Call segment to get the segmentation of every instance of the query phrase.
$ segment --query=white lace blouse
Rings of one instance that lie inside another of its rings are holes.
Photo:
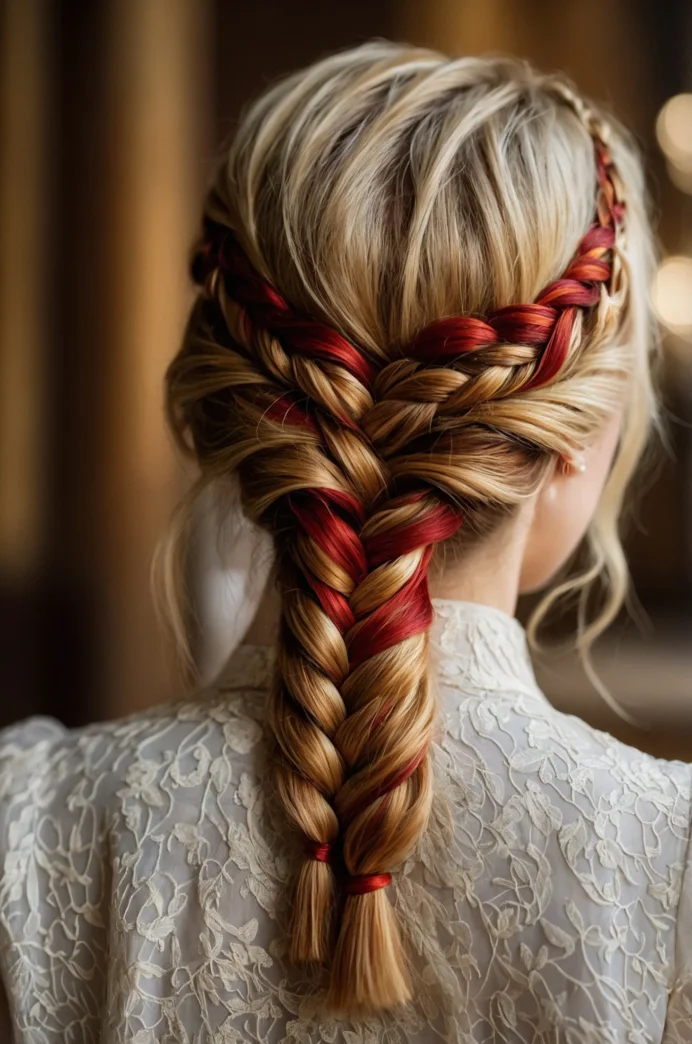
[[[288,886],[298,850],[266,785],[263,720],[272,653],[259,647],[240,647],[215,686],[195,697],[120,721],[68,732],[55,721],[36,718],[0,733],[0,967],[18,1043],[252,1044],[406,1044],[436,1042],[566,1042],[570,1044],[639,1044],[692,1042],[692,857],[689,849],[692,765],[650,757],[552,708],[535,684],[521,625],[497,610],[465,603],[436,602],[435,646],[440,710],[439,737],[433,751],[438,790],[430,828],[417,853],[396,874],[390,893],[407,936],[415,981],[415,1004],[359,1023],[322,1015],[319,973],[290,966],[283,941]]]

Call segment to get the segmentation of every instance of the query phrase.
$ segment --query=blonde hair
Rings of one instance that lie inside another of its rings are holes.
[[[602,620],[611,620],[624,596],[627,575],[616,529],[624,492],[644,446],[654,409],[649,362],[652,340],[647,290],[653,256],[640,160],[628,134],[558,76],[539,75],[528,63],[501,57],[450,58],[428,50],[378,40],[328,57],[272,86],[246,113],[215,169],[192,269],[201,287],[182,346],[166,377],[171,428],[201,469],[194,493],[236,474],[245,515],[273,534],[283,611],[269,721],[276,744],[275,781],[285,812],[306,843],[294,895],[291,952],[294,961],[325,961],[331,966],[328,1004],[337,1011],[361,1015],[408,1000],[411,988],[397,920],[386,891],[393,870],[412,853],[426,825],[431,799],[430,741],[435,711],[427,670],[429,603],[426,574],[433,548],[452,539],[459,526],[482,535],[538,487],[552,458],[583,446],[611,412],[626,404],[620,447],[592,530],[593,566],[559,593],[606,573],[610,589]],[[590,232],[597,207],[604,226],[624,202],[626,221]]]

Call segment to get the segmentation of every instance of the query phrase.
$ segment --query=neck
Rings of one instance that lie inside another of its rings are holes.
[[[431,598],[477,603],[499,609],[511,616],[515,614],[519,592],[524,543],[520,526],[510,526],[502,526],[488,538],[460,552],[457,562],[453,560],[454,549],[441,548],[431,570],[429,584]]]
[[[515,614],[520,585],[520,578],[525,542],[525,528],[516,517],[511,524],[501,526],[489,537],[462,551],[454,562],[455,546],[440,548],[430,574],[429,589],[432,598],[481,604],[496,608],[511,616]],[[280,614],[280,598],[274,584],[269,582],[252,623],[244,638],[244,643],[256,645],[273,645],[277,639]]]

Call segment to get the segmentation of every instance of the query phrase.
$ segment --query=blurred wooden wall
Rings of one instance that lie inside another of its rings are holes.
[[[52,152],[51,50],[45,5],[38,0],[0,5],[0,618],[0,708],[6,721],[16,717],[18,707],[38,708],[37,693],[42,684],[39,658],[30,646],[29,635],[37,636],[41,625],[38,593],[47,545],[46,491],[47,475],[45,419],[48,402],[46,364],[49,317],[46,302],[51,271],[49,256],[51,249],[49,202],[46,191],[46,171]]]
[[[211,146],[213,113],[210,4],[202,0],[105,0],[77,3],[42,0],[6,0],[2,7],[2,165],[0,169],[1,276],[0,281],[0,366],[2,451],[0,530],[2,634],[2,712],[6,720],[37,711],[53,713],[70,723],[127,712],[157,701],[175,686],[152,606],[148,583],[151,554],[180,490],[180,477],[163,424],[161,391],[164,367],[178,345],[190,297],[186,271],[187,250],[197,227]]]
[[[457,53],[513,51],[546,68],[564,68],[585,91],[611,102],[646,146],[666,236],[675,233],[675,208],[653,144],[653,119],[660,103],[679,86],[681,1],[591,0],[568,6],[537,0],[352,0],[350,4],[324,5],[312,0],[265,0],[251,5],[225,0],[0,0],[0,712],[0,724],[37,711],[55,714],[70,724],[125,713],[176,692],[175,676],[154,615],[149,590],[150,557],[183,481],[165,435],[161,405],[163,370],[178,343],[190,298],[185,269],[188,246],[196,229],[209,161],[217,145],[232,129],[242,105],[277,75],[374,36],[404,39]],[[648,604],[690,601],[690,578],[681,566],[684,484],[679,466],[668,464],[642,510],[647,537],[631,540],[636,579]],[[675,429],[678,454],[684,457],[689,437]]]
[[[392,29],[388,5],[380,0],[330,7],[303,0],[243,5],[223,0],[0,0],[1,105],[0,110],[0,438],[0,725],[32,713],[52,713],[71,725],[129,712],[175,694],[178,687],[170,650],[164,646],[149,593],[151,555],[181,490],[182,477],[164,430],[161,393],[164,368],[178,345],[190,299],[186,270],[188,248],[196,231],[210,158],[236,119],[240,106],[273,76],[331,50]]]

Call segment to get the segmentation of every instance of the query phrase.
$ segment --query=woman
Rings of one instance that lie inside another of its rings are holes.
[[[654,415],[648,292],[652,253],[640,163],[628,135],[561,80],[506,58],[461,58],[379,41],[334,55],[273,86],[247,113],[214,174],[192,270],[200,292],[166,383],[171,427],[201,473],[189,503],[236,480],[244,514],[274,538],[276,578],[245,640],[214,684],[184,701],[119,722],[68,732],[52,721],[32,720],[3,733],[0,759],[2,972],[18,1041],[411,1042],[451,1041],[692,1042],[692,870],[689,853],[692,765],[654,759],[554,710],[536,686],[515,609],[518,593],[546,586],[588,532],[593,565],[567,588],[583,591],[601,575],[607,594],[601,615],[580,634],[585,644],[615,616],[627,585],[616,520]]]

